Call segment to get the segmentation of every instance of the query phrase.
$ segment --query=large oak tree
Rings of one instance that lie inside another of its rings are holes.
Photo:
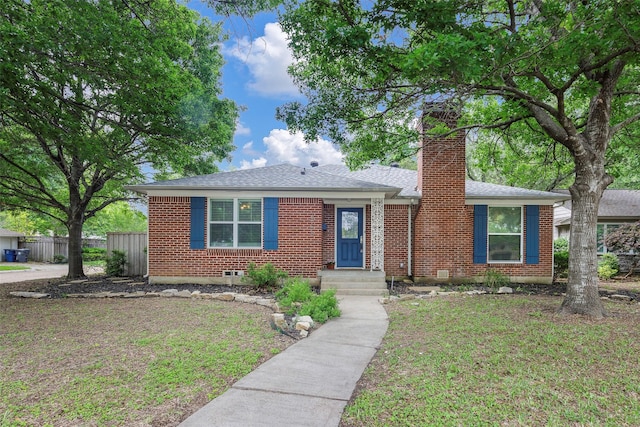
[[[437,100],[466,106],[464,127],[494,128],[507,132],[522,123],[541,134],[538,144],[556,144],[566,151],[573,163],[571,253],[567,294],[560,310],[564,313],[579,313],[600,317],[606,314],[598,295],[596,245],[596,218],[602,193],[613,180],[606,167],[613,136],[640,119],[639,85],[640,13],[636,0],[382,0],[368,1],[346,0],[305,0],[288,4],[282,22],[297,61],[292,67],[292,74],[309,99],[307,104],[291,103],[280,109],[279,116],[294,130],[303,130],[310,141],[323,134],[339,143],[352,164],[360,164],[370,159],[409,155],[418,136],[412,125],[426,102]],[[436,125],[431,133],[447,131]]]
[[[220,29],[174,0],[0,0],[0,201],[1,207],[29,209],[54,218],[67,227],[69,235],[69,277],[82,277],[81,239],[84,222],[113,202],[127,198],[122,185],[139,182],[150,168],[180,172],[206,160],[225,158],[229,153],[238,110],[234,103],[220,98],[220,71],[223,61],[218,48],[220,40]]]

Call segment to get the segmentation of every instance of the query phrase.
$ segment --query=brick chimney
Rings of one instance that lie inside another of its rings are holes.
[[[447,282],[456,277],[464,275],[464,261],[468,256],[467,252],[472,241],[472,230],[466,217],[465,202],[465,180],[466,176],[465,157],[465,131],[459,131],[447,136],[434,138],[424,136],[422,131],[422,146],[418,153],[418,187],[421,191],[422,196],[415,220],[413,274],[431,281]],[[451,129],[456,128],[459,115],[456,111],[431,104],[425,108],[421,130],[431,128],[434,119],[444,122]]]

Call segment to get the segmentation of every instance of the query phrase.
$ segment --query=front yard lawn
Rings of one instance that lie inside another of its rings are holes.
[[[606,303],[613,316],[598,322],[579,317],[561,317],[554,314],[561,301],[558,297],[524,296],[477,296],[415,300],[388,305],[390,326],[381,348],[358,384],[357,392],[345,411],[341,426],[593,426],[640,426],[640,303]]]
[[[0,426],[70,425],[115,426],[174,426],[228,388],[231,384],[292,343],[291,339],[272,330],[268,320],[272,310],[256,305],[205,300],[166,298],[120,299],[69,299],[25,300],[6,297],[0,294]]]

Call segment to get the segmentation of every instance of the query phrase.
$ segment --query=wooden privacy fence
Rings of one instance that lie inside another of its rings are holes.
[[[125,275],[132,276],[141,276],[147,274],[147,233],[141,232],[116,232],[107,234],[107,253],[110,257],[113,250],[117,250],[125,252],[127,260],[125,268]]]
[[[60,255],[68,258],[69,249],[68,251],[69,237],[30,236],[20,240],[18,248],[30,250],[28,257],[29,261],[42,262],[54,262],[54,255]],[[83,239],[83,247],[106,247],[106,243],[104,239]]]

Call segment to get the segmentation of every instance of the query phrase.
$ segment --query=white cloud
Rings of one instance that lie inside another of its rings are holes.
[[[249,169],[253,168],[264,167],[267,163],[267,159],[263,157],[262,157],[255,159],[250,160],[252,161],[242,160],[240,165],[240,169]]]
[[[251,134],[251,129],[247,127],[244,126],[241,122],[237,121],[236,123],[236,127],[235,131],[234,136],[246,136]]]
[[[273,129],[267,137],[263,138],[263,142],[267,148],[267,156],[270,164],[284,163],[288,163],[300,166],[308,166],[312,160],[318,161],[320,165],[333,164],[339,164],[344,162],[342,154],[335,145],[328,141],[323,139],[310,143],[306,143],[302,133],[291,134],[288,130],[280,129]]]
[[[252,80],[246,85],[251,89],[263,95],[299,96],[300,94],[292,79],[287,73],[287,67],[293,63],[293,57],[287,45],[287,36],[282,30],[278,23],[266,23],[263,36],[251,41],[246,37],[237,40],[224,52],[244,62],[247,66],[252,76]]]

